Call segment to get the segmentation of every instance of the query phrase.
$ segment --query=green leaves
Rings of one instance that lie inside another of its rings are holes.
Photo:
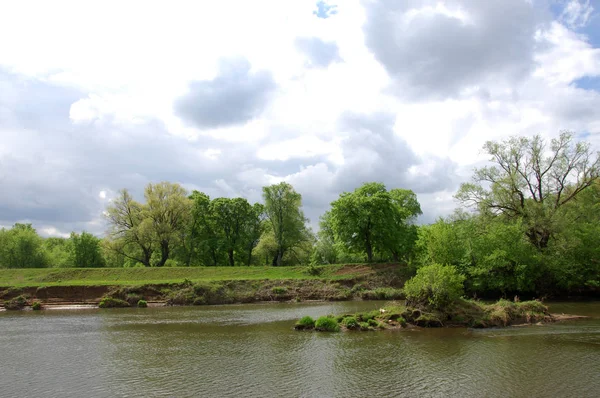
[[[422,213],[415,194],[411,190],[395,189],[387,191],[384,184],[375,182],[365,184],[351,193],[343,193],[338,200],[332,202],[328,222],[336,240],[352,250],[358,252],[365,253],[369,262],[373,261],[374,251],[387,252],[398,262],[400,256],[407,257],[412,250],[416,239],[416,230],[410,226],[418,214]]]

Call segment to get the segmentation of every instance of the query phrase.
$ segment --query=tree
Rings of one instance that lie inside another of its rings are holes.
[[[263,188],[263,197],[265,201],[265,213],[272,229],[277,248],[273,261],[273,265],[280,266],[285,253],[297,246],[306,239],[306,229],[305,224],[306,220],[301,209],[301,195],[295,191],[290,184],[283,182],[278,184],[269,186]]]
[[[556,229],[555,227],[563,207],[596,181],[600,172],[600,156],[593,154],[588,143],[574,142],[572,133],[562,132],[558,138],[551,140],[550,147],[539,135],[532,138],[514,137],[502,142],[487,141],[484,148],[496,165],[476,169],[473,182],[462,185],[456,197],[464,206],[476,206],[483,214],[500,215],[512,220],[521,219],[526,227],[525,234],[530,242],[539,250],[545,250]]]
[[[191,205],[184,189],[179,185],[166,182],[156,184],[148,184],[145,190],[146,204],[137,203],[125,189],[119,192],[119,195],[108,208],[106,213],[111,229],[110,235],[114,239],[111,243],[112,249],[129,258],[146,266],[152,266],[152,256],[157,250],[159,258],[155,265],[160,267],[164,265],[169,258],[174,245],[178,244],[183,234],[185,223],[189,216]]]
[[[143,205],[135,201],[126,189],[122,189],[107,210],[106,215],[111,228],[110,235],[113,239],[110,243],[110,248],[120,254],[128,258],[141,263],[147,267],[151,267],[151,260],[155,244],[152,234],[151,226],[145,217],[145,210]]]
[[[265,228],[264,223],[264,216],[265,210],[263,205],[259,203],[255,203],[252,207],[247,224],[245,226],[245,234],[244,232],[247,257],[246,255],[246,265],[250,266],[252,262],[252,253],[259,243],[262,234]]]
[[[104,267],[105,262],[101,252],[100,239],[89,233],[83,231],[81,234],[71,233],[70,239],[72,243],[72,262],[75,267],[83,268],[86,267]]]
[[[222,242],[222,246],[227,254],[229,265],[234,267],[235,263],[235,253],[243,251],[245,234],[247,231],[247,226],[252,216],[252,208],[246,199],[240,198],[217,198],[212,201],[210,205],[210,210],[214,219],[218,234]]]
[[[4,229],[0,230],[0,267],[9,268],[37,268],[46,267],[48,264],[47,256],[43,246],[43,240],[37,233],[31,224],[23,224],[17,223],[9,230]]]
[[[145,190],[146,208],[146,217],[150,220],[153,237],[157,242],[160,252],[160,259],[156,265],[162,267],[169,258],[174,245],[180,242],[181,234],[184,228],[185,222],[189,217],[191,205],[184,188],[177,184],[166,182],[162,182],[157,184],[148,184]]]
[[[347,192],[342,193],[339,198],[331,204],[330,221],[336,240],[352,250],[367,254],[367,262],[373,262],[374,251],[389,252],[397,262],[400,256],[413,248],[416,237],[416,230],[409,225],[421,211],[415,194],[409,190],[394,189],[388,192],[384,184],[372,182],[363,185],[351,193]]]

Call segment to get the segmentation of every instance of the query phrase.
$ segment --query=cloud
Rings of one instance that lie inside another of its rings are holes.
[[[185,121],[200,129],[224,127],[241,124],[259,116],[264,109],[276,88],[276,84],[271,74],[266,71],[252,72],[250,63],[245,58],[221,59],[219,73],[213,80],[192,82],[189,86],[189,92],[175,101],[175,113]]]
[[[566,4],[559,18],[559,20],[568,26],[575,29],[585,27],[591,19],[594,8],[590,3],[590,0],[569,0]]]
[[[459,96],[464,89],[471,87],[493,87],[504,84],[513,85],[525,77],[533,67],[533,51],[535,46],[536,12],[531,4],[522,0],[498,0],[480,1],[458,0],[443,2],[408,0],[404,1],[385,0],[367,3],[364,30],[366,44],[394,80],[393,93],[401,98],[449,98]]]
[[[308,65],[312,67],[318,67],[325,68],[334,62],[341,61],[337,44],[334,42],[327,42],[315,37],[300,37],[295,40],[295,44],[299,51],[303,53],[307,57],[309,61]]]

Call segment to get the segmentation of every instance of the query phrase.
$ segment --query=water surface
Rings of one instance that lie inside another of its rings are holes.
[[[589,315],[591,319],[538,326],[477,330],[459,328],[325,334],[293,331],[293,323],[303,315],[319,316],[380,308],[379,302],[346,302],[315,304],[259,304],[224,306],[0,313],[0,397],[190,397],[194,396],[213,397],[235,396],[254,397],[425,397],[600,397],[600,302],[550,304],[551,311]]]

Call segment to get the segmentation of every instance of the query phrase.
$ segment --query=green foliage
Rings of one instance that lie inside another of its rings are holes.
[[[285,294],[287,293],[287,289],[288,288],[284,287],[276,286],[278,287],[273,287],[271,290],[272,293],[278,295]]]
[[[147,301],[142,299],[140,299],[137,303],[137,307],[140,308],[144,308],[148,307]]]
[[[100,239],[91,234],[84,231],[80,234],[72,233],[70,238],[73,256],[72,263],[74,267],[82,268],[93,267],[101,267],[106,264],[101,252]]]
[[[24,308],[27,304],[27,300],[24,295],[20,295],[10,300],[5,300],[4,305],[5,309],[8,310],[20,310]]]
[[[465,277],[459,274],[455,267],[435,264],[420,268],[417,272],[416,276],[405,283],[404,290],[406,295],[407,305],[429,307],[437,309],[442,309],[450,305],[460,298],[463,294],[463,285]]]
[[[294,327],[298,330],[309,329],[311,329],[315,327],[315,321],[312,317],[308,316],[305,316],[299,320]]]
[[[324,271],[323,267],[311,264],[309,264],[306,268],[306,273],[311,276],[320,276],[323,272]]]
[[[103,297],[99,303],[99,308],[117,308],[130,307],[130,305],[127,301],[116,298],[110,297]]]
[[[343,317],[342,323],[346,328],[351,329],[358,329],[359,327],[359,323],[356,318],[357,317],[349,316],[344,318]]]
[[[42,309],[42,306],[40,302],[38,301],[34,301],[31,306],[32,308],[32,310],[37,311]]]
[[[317,331],[336,332],[340,331],[340,328],[338,322],[335,318],[327,316],[322,316],[317,319],[315,323],[315,328]]]
[[[263,196],[265,203],[265,212],[275,244],[275,253],[273,253],[273,265],[280,266],[283,264],[284,255],[309,239],[309,234],[305,224],[307,221],[301,209],[302,203],[301,195],[295,191],[290,184],[284,182],[273,185],[263,188]]]
[[[331,203],[332,208],[322,221],[330,227],[336,241],[341,243],[350,250],[366,254],[368,262],[372,262],[376,251],[387,252],[392,256],[394,261],[399,261],[401,257],[406,260],[412,251],[416,238],[416,228],[410,224],[418,214],[422,213],[413,191],[395,189],[388,192],[382,183],[367,183],[351,193],[346,192],[341,194],[338,200]]]
[[[31,224],[21,224],[17,223],[10,229],[0,229],[0,268],[39,268],[48,266],[48,258],[43,246],[43,239],[37,233]]]

